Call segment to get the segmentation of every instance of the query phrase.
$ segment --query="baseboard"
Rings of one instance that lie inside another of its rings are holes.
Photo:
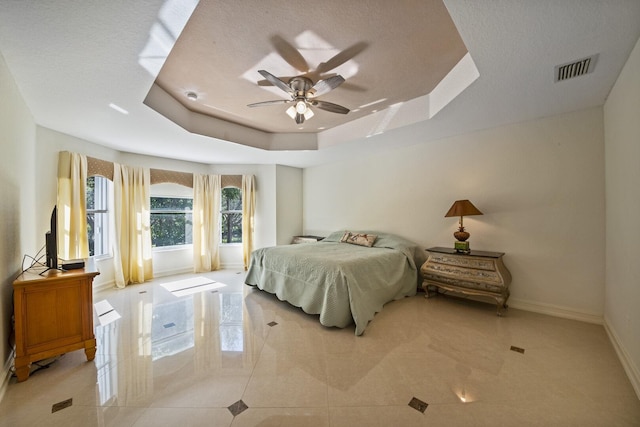
[[[556,317],[564,318],[602,325],[604,322],[602,315],[580,311],[565,307],[548,304],[537,303],[521,300],[515,298],[511,298],[507,301],[509,306],[518,309],[549,315]]]
[[[193,273],[193,269],[189,267],[190,268],[184,268],[171,270],[159,271],[154,271],[154,278],[157,278],[171,276],[181,274]],[[116,286],[114,280],[110,280],[96,285],[94,281],[93,291],[98,292],[110,289]],[[239,270],[244,270],[243,264],[239,264],[222,264],[220,269]]]
[[[182,268],[170,270],[158,271],[154,271],[154,278],[158,278],[163,277],[176,275],[180,274],[193,273],[193,267],[185,267],[187,268]]]
[[[182,268],[180,269],[169,270],[161,271],[154,271],[154,278],[158,278],[163,277],[175,275],[189,273],[193,272],[192,268]],[[116,286],[115,280],[110,280],[103,282],[96,286],[94,282],[93,291],[95,292],[107,290],[112,288]]]
[[[234,264],[221,264],[220,269],[223,270],[244,270],[244,266],[245,265],[236,263]]]
[[[13,374],[11,369],[13,365],[14,357],[14,350],[12,350],[8,359],[5,361],[2,372],[0,373],[1,377],[0,388],[0,401],[1,403],[6,392],[11,378]]]
[[[605,316],[604,327],[606,332],[614,348],[633,387],[637,397],[640,401],[640,368],[634,364],[632,359],[616,333],[609,323]]]

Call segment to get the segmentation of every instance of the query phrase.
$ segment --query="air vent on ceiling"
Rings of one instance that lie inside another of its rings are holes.
[[[598,54],[565,64],[559,65],[554,68],[555,80],[557,82],[584,75],[592,72],[597,62]]]

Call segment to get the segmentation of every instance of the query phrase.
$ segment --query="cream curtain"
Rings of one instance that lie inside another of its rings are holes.
[[[219,269],[220,265],[219,249],[220,239],[219,233],[220,211],[221,181],[220,175],[207,175],[193,174],[193,237],[194,271],[199,272],[213,271]]]
[[[114,256],[115,279],[117,287],[122,288],[131,283],[140,283],[153,278],[152,261],[152,251],[150,225],[150,174],[148,168],[124,166],[114,163],[114,222],[115,234],[113,251]]]
[[[87,227],[86,200],[87,158],[83,155],[65,151],[59,153],[58,165],[57,194],[57,219],[58,241],[58,256],[63,259],[83,259],[89,257]]]
[[[242,219],[243,261],[245,270],[247,271],[250,259],[250,255],[253,249],[254,229],[255,197],[255,177],[252,175],[242,175]]]

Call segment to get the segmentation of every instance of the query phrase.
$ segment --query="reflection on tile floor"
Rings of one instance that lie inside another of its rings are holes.
[[[69,353],[33,373],[27,381],[19,383],[13,378],[0,405],[0,426],[332,426],[455,426],[459,425],[550,426],[640,426],[640,404],[602,326],[557,318],[511,309],[505,317],[497,317],[491,305],[444,297],[425,299],[420,295],[388,304],[372,321],[362,337],[355,336],[353,327],[344,329],[326,328],[319,324],[318,316],[308,315],[268,294],[243,285],[244,275],[232,270],[205,274],[172,276],[121,290],[111,289],[94,294],[94,321],[98,345],[95,360],[87,363],[83,350]],[[177,292],[176,282],[184,280],[201,289],[197,292]],[[107,321],[98,318],[111,310],[116,314]]]

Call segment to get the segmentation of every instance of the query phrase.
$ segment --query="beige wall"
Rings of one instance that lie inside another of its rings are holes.
[[[37,216],[36,207],[35,151],[36,127],[30,112],[24,102],[1,54],[0,55],[0,146],[2,150],[0,157],[0,342],[0,401],[8,383],[13,354],[9,345],[10,321],[12,313],[12,282],[22,269],[23,255],[27,254],[35,256],[39,248],[44,246],[44,231],[40,237],[34,225]],[[25,268],[30,263],[26,259]]]
[[[640,300],[640,264],[638,260],[638,242],[640,242],[640,173],[640,40],[635,47],[611,92],[605,104],[604,111],[606,159],[606,256],[605,323],[638,396],[640,399],[640,311],[638,307]]]
[[[369,155],[365,153],[338,163],[304,169],[304,233],[323,234],[340,229],[369,229],[393,232],[413,240],[427,248],[433,246],[452,246],[457,219],[443,217],[455,199],[470,199],[485,215],[465,218],[465,226],[471,234],[470,248],[505,252],[505,262],[513,276],[511,306],[595,322],[602,322],[604,283],[604,156],[602,108],[593,109],[486,130]],[[391,132],[380,137],[394,139],[396,134]],[[413,135],[417,142],[421,135]]]
[[[276,207],[277,229],[276,244],[280,245],[285,244],[290,244],[293,236],[302,234],[302,169],[278,165],[276,168]]]

